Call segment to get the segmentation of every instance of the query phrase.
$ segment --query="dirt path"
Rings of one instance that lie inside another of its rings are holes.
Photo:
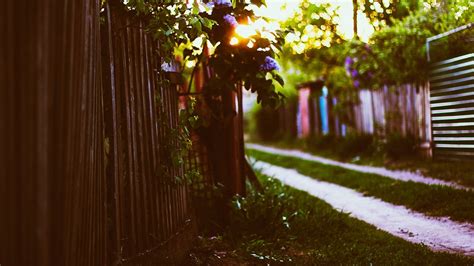
[[[378,167],[359,165],[341,162],[317,156],[297,150],[289,150],[265,146],[257,144],[246,144],[246,147],[264,152],[280,155],[295,157],[328,165],[336,166],[351,170],[367,173],[375,174],[398,180],[409,181],[431,185],[442,185],[464,190],[470,190],[472,189],[453,182],[446,181],[423,176],[409,171],[390,170],[382,167]]]
[[[285,184],[294,188],[307,192],[312,195],[323,200],[329,204],[334,208],[348,213],[352,216],[373,225],[382,230],[411,242],[416,243],[422,243],[427,246],[436,251],[444,251],[463,254],[470,256],[474,256],[474,226],[467,223],[460,223],[454,222],[447,218],[433,218],[420,213],[414,212],[402,206],[394,205],[372,197],[365,197],[360,193],[344,187],[326,182],[319,181],[303,175],[292,169],[288,169],[272,165],[268,163],[257,161],[254,165],[255,169],[260,169],[263,174],[276,178]]]

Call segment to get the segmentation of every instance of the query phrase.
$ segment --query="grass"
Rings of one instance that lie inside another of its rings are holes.
[[[474,162],[442,161],[410,160],[412,161],[401,161],[388,164],[388,168],[395,169],[408,169],[412,171],[419,171],[426,176],[448,181],[452,181],[468,187],[474,188]]]
[[[249,149],[246,154],[260,160],[265,161],[283,167],[296,169],[303,174],[321,180],[341,185],[397,205],[403,205],[413,210],[421,212],[433,216],[447,216],[454,220],[464,222],[474,222],[474,213],[471,208],[474,206],[474,191],[469,191],[457,190],[452,188],[434,185],[428,185],[412,182],[406,182],[394,180],[389,178],[371,174],[362,173],[341,168],[308,161],[293,157],[276,155]]]
[[[364,165],[381,166],[391,169],[402,170],[409,170],[415,172],[421,172],[423,175],[443,180],[455,182],[465,186],[474,188],[474,163],[455,161],[446,161],[426,159],[412,154],[401,156],[397,159],[389,158],[381,152],[376,152],[377,148],[368,148],[368,151],[362,152],[352,152],[346,153],[340,150],[345,147],[338,147],[338,142],[330,139],[327,141],[328,145],[323,145],[309,141],[302,140],[294,141],[286,141],[266,143],[261,144],[291,149],[297,148],[313,154],[341,161]]]
[[[234,200],[231,216],[231,222],[221,236],[208,238],[201,238],[198,245],[190,255],[186,265],[332,265],[470,265],[474,264],[474,259],[446,253],[436,253],[421,245],[413,244],[379,230],[372,226],[333,209],[328,204],[303,192],[284,186],[280,182],[264,176],[258,175],[266,190],[262,194],[250,189],[248,197],[239,197]]]

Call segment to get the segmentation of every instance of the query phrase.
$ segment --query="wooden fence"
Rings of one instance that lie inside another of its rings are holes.
[[[110,151],[107,170],[109,180],[108,184],[113,186],[109,198],[115,205],[111,212],[114,230],[111,242],[116,245],[111,248],[116,259],[132,264],[143,261],[155,266],[157,262],[164,263],[163,259],[170,254],[177,254],[188,249],[191,242],[177,245],[180,240],[191,238],[193,227],[186,186],[177,179],[184,176],[183,167],[174,166],[173,154],[180,149],[176,138],[178,127],[178,102],[176,86],[165,85],[161,72],[161,63],[157,48],[159,44],[145,32],[143,20],[126,11],[122,5],[106,6],[106,19],[103,38],[104,48],[104,71],[107,80],[105,88],[106,94],[105,100],[106,112],[106,136],[109,140]]]
[[[102,265],[106,264],[107,245],[106,232],[107,222],[104,144],[99,23],[99,1],[37,1],[19,0],[5,2],[0,12],[2,42],[0,72],[0,110],[0,163],[0,265]]]
[[[354,117],[354,123],[356,131],[360,133],[373,134],[383,137],[393,133],[397,133],[404,136],[411,136],[416,138],[425,143],[429,143],[431,139],[430,110],[429,99],[429,88],[427,85],[423,86],[417,86],[408,84],[393,88],[385,87],[379,90],[363,90],[359,91],[359,101],[361,102],[353,107]]]
[[[135,19],[120,6],[105,7],[104,21],[101,25],[99,14],[101,7],[98,0],[73,1],[36,1],[18,0],[6,2],[0,12],[2,42],[0,72],[0,163],[0,265],[154,265],[174,262],[191,246],[194,226],[186,189],[175,177],[183,177],[183,168],[170,163],[170,149],[176,148],[176,143],[168,139],[176,130],[178,114],[176,87],[163,85],[159,74],[161,62],[156,50],[158,45],[143,29],[143,20]]]
[[[409,84],[396,87],[390,87],[386,86],[377,90],[369,90],[363,89],[358,92],[358,101],[350,107],[343,109],[344,113],[334,112],[338,102],[338,98],[332,95],[330,88],[327,93],[323,93],[324,89],[319,88],[303,87],[299,89],[299,102],[296,123],[298,127],[298,136],[307,137],[311,135],[332,134],[338,136],[343,136],[352,131],[361,134],[369,134],[384,138],[391,134],[396,134],[416,138],[422,142],[422,147],[429,149],[431,145],[431,114],[429,92],[429,85],[414,85]]]

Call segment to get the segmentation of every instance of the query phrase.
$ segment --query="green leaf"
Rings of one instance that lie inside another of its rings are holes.
[[[210,29],[214,26],[213,25],[217,24],[217,22],[213,20],[206,18],[201,17],[200,20],[202,25],[207,28]]]
[[[264,0],[251,0],[251,3],[259,7],[263,5],[266,6],[266,1]]]
[[[283,79],[280,75],[275,73],[274,75],[273,73],[273,78],[282,86],[284,86],[285,83]]]

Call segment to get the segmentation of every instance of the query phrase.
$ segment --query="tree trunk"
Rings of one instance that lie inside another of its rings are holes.
[[[354,38],[359,39],[358,32],[358,21],[357,17],[358,11],[358,0],[353,0],[353,26]]]

